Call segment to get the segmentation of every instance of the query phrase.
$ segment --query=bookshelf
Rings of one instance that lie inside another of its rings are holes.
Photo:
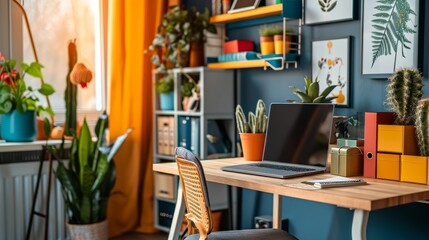
[[[195,67],[170,70],[174,77],[174,101],[172,110],[160,110],[160,95],[153,90],[154,108],[154,129],[153,133],[154,145],[154,163],[169,162],[175,162],[174,151],[175,146],[183,146],[192,151],[201,159],[210,159],[235,156],[235,151],[234,94],[234,72],[230,70],[221,70],[204,67]],[[177,196],[178,177],[171,175],[163,175],[156,172],[154,177],[155,191],[154,203],[155,209],[155,227],[164,231],[169,231]],[[189,81],[189,77],[196,82],[199,88],[199,101],[198,108],[194,111],[187,111],[183,105],[183,98],[181,88],[185,82]],[[227,209],[227,187],[217,184],[210,184],[210,200],[214,210]],[[154,83],[159,80],[160,76],[154,72],[153,77]]]

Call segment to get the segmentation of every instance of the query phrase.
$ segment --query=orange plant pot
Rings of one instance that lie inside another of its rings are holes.
[[[283,54],[283,48],[285,53],[286,54],[290,52],[291,38],[292,40],[291,36],[287,36],[286,34],[286,40],[287,41],[283,42],[283,35],[274,35],[274,49],[275,54]]]
[[[263,55],[270,54],[274,53],[274,44],[273,37],[260,37],[260,42],[261,54]]]
[[[262,159],[263,152],[265,140],[265,133],[240,133],[240,135],[243,151],[244,158],[245,160],[254,161],[261,161]]]
[[[406,182],[418,183],[425,184],[427,183],[427,157],[419,156],[402,155],[401,158],[401,172],[400,177],[401,181]]]
[[[191,47],[189,55],[189,66],[192,67],[203,66],[204,64],[204,48],[203,44],[201,44],[191,43]]]

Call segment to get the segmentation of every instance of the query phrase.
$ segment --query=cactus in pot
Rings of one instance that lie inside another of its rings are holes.
[[[70,77],[72,71],[78,59],[76,45],[76,39],[69,42],[68,48],[68,52],[69,62],[68,61],[69,68],[68,73],[66,79],[66,88],[64,98],[66,105],[66,111],[65,130],[64,132],[66,136],[72,136],[76,133],[77,117],[77,86],[71,82]]]
[[[240,136],[242,145],[244,158],[245,160],[258,161],[262,160],[262,156],[265,140],[265,133],[267,129],[268,118],[266,114],[266,110],[265,105],[263,101],[259,99],[257,103],[256,109],[255,113],[249,111],[248,117],[248,121],[246,121],[246,117],[241,106],[237,104],[236,111],[236,119],[238,131],[240,132]]]
[[[403,125],[412,125],[418,103],[421,98],[423,94],[422,87],[423,89],[423,78],[421,74],[417,69],[409,68],[403,68],[398,70],[389,78],[390,82],[387,87],[387,97],[386,104],[391,107],[396,114],[396,124]]]
[[[237,105],[236,110],[236,118],[238,130],[241,133],[265,133],[266,131],[267,126],[268,118],[266,114],[266,108],[264,103],[260,98],[257,103],[256,109],[255,113],[251,112],[249,112],[248,117],[248,121],[246,121],[246,118],[242,108],[240,105]]]
[[[415,124],[418,143],[420,150],[420,154],[423,156],[429,156],[429,98],[425,98],[425,99],[420,100],[416,110]]]

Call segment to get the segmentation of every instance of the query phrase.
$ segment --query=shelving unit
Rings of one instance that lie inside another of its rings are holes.
[[[297,69],[299,57],[301,53],[301,33],[303,9],[302,6],[302,0],[283,0],[284,3],[270,6],[264,6],[251,10],[229,14],[223,14],[210,17],[210,22],[214,24],[226,24],[235,22],[246,21],[266,17],[280,15],[282,16],[283,26],[283,39],[290,35],[286,31],[290,25],[290,21],[297,21],[297,24],[293,25],[297,33],[292,36],[294,39],[291,43],[290,53],[283,52],[283,54],[279,54],[268,58],[260,55],[261,60],[255,60],[231,62],[221,62],[208,64],[208,68],[219,69],[237,69],[262,67],[265,69],[269,67],[275,70],[282,70],[286,67],[287,69],[291,64]],[[283,49],[286,49],[285,45],[286,40],[283,43]]]
[[[191,68],[174,69],[170,72],[174,77],[174,109],[167,111],[160,110],[160,100],[159,95],[153,91],[155,115],[154,120],[155,125],[153,134],[154,138],[154,163],[175,161],[174,150],[175,146],[184,146],[198,155],[200,159],[205,159],[235,156],[234,96],[234,71],[210,69],[205,67]],[[176,176],[155,173],[155,227],[164,231],[169,231],[174,210],[179,180]],[[199,85],[199,108],[193,112],[185,111],[182,102],[183,98],[180,89],[183,83],[190,80],[186,76],[190,77]],[[210,200],[214,210],[227,209],[227,187],[217,184],[210,184]],[[154,72],[153,77],[154,83],[159,80],[159,75]],[[169,130],[164,132],[165,122]],[[208,141],[216,138],[217,142],[213,143]],[[170,136],[168,141],[164,140],[166,135]]]

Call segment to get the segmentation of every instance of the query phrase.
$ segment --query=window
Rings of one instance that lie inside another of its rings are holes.
[[[86,89],[78,88],[78,113],[86,115],[88,119],[96,119],[100,111],[104,110],[106,105],[104,61],[104,53],[103,4],[103,0],[20,0],[27,13],[39,60],[44,66],[43,70],[44,80],[54,86],[56,93],[50,97],[51,106],[56,114],[56,121],[63,121],[65,112],[64,95],[66,84],[66,78],[68,71],[68,43],[75,38],[78,54],[78,61],[83,63],[93,72],[93,79]],[[16,5],[11,1],[10,5],[11,13],[10,36],[11,47],[9,55],[19,61],[31,62],[35,59],[31,47],[31,43],[24,20]],[[14,18],[20,21],[14,22]],[[30,81],[35,83],[39,81]]]

